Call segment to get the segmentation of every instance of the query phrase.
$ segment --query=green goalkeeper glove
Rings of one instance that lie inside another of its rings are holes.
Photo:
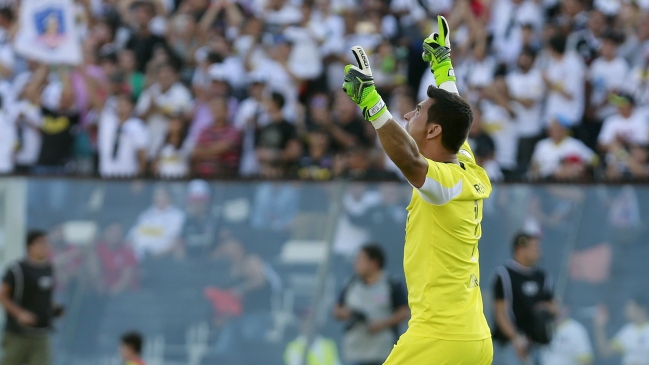
[[[345,73],[344,82],[342,88],[350,97],[362,110],[365,119],[371,122],[376,129],[380,128],[392,117],[388,110],[386,105],[376,90],[373,79],[368,57],[362,47],[354,45],[351,49],[357,62],[358,66],[348,65],[345,68]]]
[[[455,85],[456,79],[451,61],[451,48],[449,36],[449,27],[446,19],[442,16],[438,16],[438,32],[434,32],[427,38],[423,41],[423,51],[422,56],[423,60],[430,63],[431,70],[434,75],[438,87],[446,89],[448,91],[452,91],[457,93],[457,89]],[[448,84],[444,84],[450,81],[453,85]]]

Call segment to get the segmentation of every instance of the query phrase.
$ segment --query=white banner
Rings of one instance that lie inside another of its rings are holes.
[[[80,41],[74,21],[74,7],[73,0],[22,0],[19,17],[20,27],[14,41],[14,47],[17,53],[29,58],[42,62],[53,64],[80,64],[82,60],[82,55]]]

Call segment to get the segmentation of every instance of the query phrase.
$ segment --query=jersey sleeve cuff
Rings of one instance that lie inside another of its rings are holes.
[[[440,87],[439,88],[449,92],[452,93],[459,94],[459,92],[457,88],[456,83],[452,81],[447,81],[438,86]]]
[[[389,120],[393,118],[390,112],[386,109],[382,114],[378,116],[375,120],[371,121],[371,122],[375,129],[377,129],[377,130],[387,123]]]

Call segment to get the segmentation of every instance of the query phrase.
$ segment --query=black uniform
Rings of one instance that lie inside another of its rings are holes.
[[[3,278],[3,283],[9,284],[12,287],[11,296],[14,302],[22,308],[34,314],[37,318],[36,324],[32,327],[24,327],[17,322],[16,318],[11,315],[7,314],[6,331],[16,334],[45,334],[51,329],[54,316],[53,303],[53,297],[54,279],[52,266],[48,263],[37,265],[24,260],[9,267]]]
[[[534,311],[537,304],[544,301],[551,301],[553,298],[551,277],[539,268],[526,268],[512,260],[502,266],[499,266],[496,270],[496,277],[494,285],[494,300],[504,299],[508,305],[508,312],[518,331],[527,335],[528,337],[533,338],[535,318]],[[494,328],[493,339],[506,342],[508,339],[496,324]]]

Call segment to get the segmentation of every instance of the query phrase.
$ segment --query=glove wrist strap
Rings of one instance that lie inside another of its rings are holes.
[[[377,130],[387,123],[389,120],[393,118],[390,112],[387,109],[375,119],[371,121],[370,121],[375,129],[377,129]]]

